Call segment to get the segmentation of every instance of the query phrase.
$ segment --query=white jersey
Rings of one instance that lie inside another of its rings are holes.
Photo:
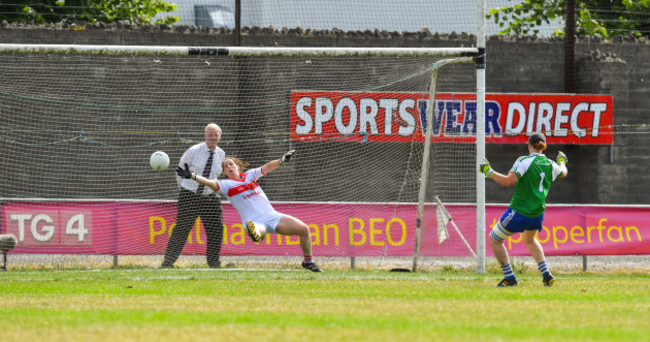
[[[242,175],[244,179],[240,180],[225,179],[217,180],[219,187],[218,191],[226,196],[241,217],[244,227],[247,220],[255,222],[264,222],[270,217],[275,217],[279,215],[272,206],[270,202],[262,189],[256,181],[265,174],[260,167],[248,171]]]

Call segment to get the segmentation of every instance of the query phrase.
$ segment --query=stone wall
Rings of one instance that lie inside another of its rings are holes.
[[[610,94],[614,95],[614,146],[574,145],[556,146],[551,144],[547,155],[554,156],[561,148],[569,157],[570,177],[556,184],[549,195],[549,203],[650,204],[650,135],[648,131],[650,100],[650,42],[645,38],[615,37],[610,40],[587,38],[577,38],[576,55],[576,84],[579,93]],[[234,39],[232,32],[224,30],[201,30],[194,27],[181,26],[177,27],[161,26],[133,27],[127,24],[71,26],[61,24],[36,26],[1,23],[0,28],[0,42],[5,43],[47,43],[70,44],[209,46],[232,46]],[[487,45],[487,92],[524,93],[564,93],[564,42],[557,38],[543,39],[532,37],[489,37]],[[280,30],[253,28],[242,32],[242,45],[251,46],[432,46],[475,46],[475,37],[465,34],[441,35],[429,32],[406,33],[369,31],[364,32],[314,31],[295,29]],[[487,145],[487,156],[498,171],[507,172],[517,156],[528,153],[523,145]],[[487,202],[508,202],[512,193],[512,189],[502,189],[493,182],[487,182]]]

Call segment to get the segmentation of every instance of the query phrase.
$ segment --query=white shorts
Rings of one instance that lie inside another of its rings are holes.
[[[265,226],[267,233],[277,234],[276,228],[280,221],[284,215],[276,211],[267,214],[262,217],[258,217],[247,219],[251,221],[256,224],[260,224]],[[246,227],[246,220],[243,221],[243,226]]]

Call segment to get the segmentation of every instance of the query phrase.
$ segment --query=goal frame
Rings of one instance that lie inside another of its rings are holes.
[[[477,93],[477,128],[485,128],[485,56],[484,1],[479,0],[477,47],[455,47],[443,48],[421,47],[417,48],[383,47],[358,48],[342,47],[259,47],[225,46],[192,47],[182,46],[92,45],[66,44],[0,44],[0,53],[42,53],[65,54],[116,55],[124,54],[139,55],[201,55],[240,56],[312,56],[335,57],[339,56],[358,57],[397,57],[401,56],[416,57],[465,57],[473,60],[476,65]],[[477,216],[476,225],[477,238],[476,245],[476,255],[477,273],[481,274],[485,273],[485,179],[477,171],[476,182],[476,212]],[[424,196],[423,191],[426,187],[426,168],[422,167],[421,190],[417,221],[413,271],[417,271],[420,226]],[[485,129],[477,129],[476,142],[476,168],[485,156]],[[426,132],[424,157],[428,158],[428,150],[431,128],[427,127]],[[434,81],[432,85],[435,93],[435,75],[442,64],[433,68]],[[434,96],[430,96],[430,101],[434,101]],[[428,119],[427,126],[433,121]],[[429,165],[426,161],[422,165]]]

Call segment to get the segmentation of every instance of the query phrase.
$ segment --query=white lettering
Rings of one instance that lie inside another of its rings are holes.
[[[315,134],[322,134],[323,130],[323,123],[329,121],[332,117],[333,111],[333,107],[332,100],[328,98],[324,97],[317,97],[315,103],[315,110],[314,108],[315,116]]]
[[[607,110],[607,104],[605,103],[592,103],[590,106],[590,112],[591,110],[594,114],[592,130],[592,137],[598,137],[599,135],[599,130],[601,117],[601,113]]]
[[[306,134],[310,133],[313,126],[313,122],[311,114],[304,108],[311,108],[312,103],[312,99],[309,97],[302,97],[297,101],[296,106],[296,113],[299,119],[303,121],[305,125],[297,124],[296,127],[296,133],[301,134]]]
[[[384,135],[388,136],[392,136],[392,119],[394,112],[398,107],[399,101],[396,99],[387,99],[381,98],[379,101],[379,107],[383,109],[385,114],[384,119]]]
[[[346,97],[325,95],[311,97],[307,95],[297,99],[294,109],[295,134],[334,135],[350,135],[358,133],[375,136],[380,135],[387,137],[397,135],[408,138],[421,129],[420,121],[428,103],[425,99],[403,98],[393,93],[378,94],[372,93]],[[541,132],[550,136],[583,138],[587,136],[598,137],[602,118],[608,109],[608,103],[591,103],[587,97],[581,102],[572,103],[565,95],[560,98],[566,102],[559,102],[560,96],[548,95],[534,99],[546,98],[547,102],[535,102],[528,96],[520,101],[517,96],[501,101],[486,101],[486,132],[492,136],[512,137],[522,135],[530,136],[533,132]],[[476,130],[476,101],[464,99],[436,100],[434,111],[433,124],[434,134],[443,137],[461,134],[474,134]],[[507,104],[506,112],[501,111],[500,104]],[[593,121],[589,121],[592,113]]]
[[[359,105],[360,109],[359,114],[359,132],[367,133],[367,127],[370,126],[370,134],[374,135],[378,135],[379,131],[377,126],[376,117],[378,113],[378,104],[374,99],[370,98],[362,98]]]
[[[398,134],[401,136],[409,136],[413,134],[416,128],[416,120],[412,113],[408,109],[414,110],[416,103],[414,99],[405,99],[400,103],[399,108],[399,116],[402,122],[402,123],[398,129]]]
[[[555,123],[554,127],[553,136],[559,136],[564,137],[568,135],[568,131],[566,128],[562,128],[562,124],[567,123],[569,120],[568,116],[563,113],[570,111],[571,107],[571,103],[563,102],[559,102],[557,105],[555,119]]]
[[[79,242],[83,242],[85,236],[88,232],[88,229],[85,228],[84,219],[84,214],[77,214],[70,218],[66,226],[66,234],[73,235],[77,235]]]
[[[55,226],[51,225],[53,222],[52,218],[48,215],[44,214],[39,214],[32,220],[31,225],[31,231],[33,236],[36,241],[44,242],[51,239],[55,231]],[[41,234],[38,229],[38,224],[42,221],[51,224],[42,226],[42,230],[45,234]]]
[[[553,105],[547,102],[543,102],[539,104],[538,109],[536,132],[543,132],[547,135],[549,135],[551,128],[551,120],[553,117]]]
[[[526,115],[526,111],[524,107],[521,103],[517,102],[511,102],[508,107],[508,110],[506,120],[506,128],[505,132],[506,136],[511,136],[518,135],[522,133],[524,128]],[[519,116],[517,125],[513,127],[515,120],[515,115]]]
[[[25,241],[25,221],[31,219],[32,215],[26,214],[12,214],[10,217],[12,222],[13,221],[17,221],[18,225],[19,235],[18,240],[21,241]]]
[[[357,108],[355,102],[350,98],[347,97],[343,98],[337,103],[335,111],[335,124],[338,132],[342,134],[347,135],[354,133],[357,123],[357,114],[358,116]],[[347,107],[349,114],[349,122],[347,126],[344,123],[343,114]]]
[[[536,102],[532,102],[529,104],[528,117],[526,127],[527,136],[528,135],[532,135],[533,131],[533,127],[536,108]]]
[[[575,106],[572,112],[571,117],[570,125],[572,133],[579,138],[586,137],[586,129],[578,127],[578,120],[581,113],[588,110],[588,103],[582,102]]]

